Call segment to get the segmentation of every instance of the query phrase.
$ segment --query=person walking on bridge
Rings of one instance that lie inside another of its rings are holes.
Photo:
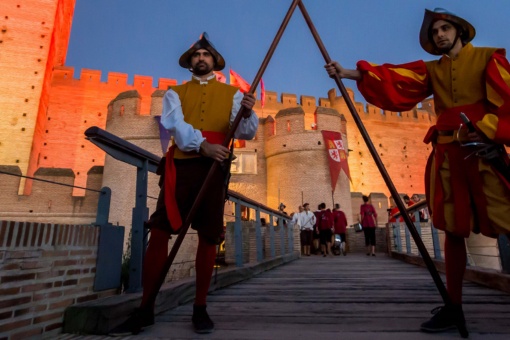
[[[192,322],[196,333],[211,333],[214,329],[214,324],[206,310],[206,299],[215,262],[216,246],[220,242],[223,229],[223,215],[226,190],[225,179],[229,171],[229,164],[224,162],[230,157],[230,150],[222,144],[230,127],[242,105],[248,109],[234,135],[238,139],[253,139],[258,126],[258,118],[252,110],[255,103],[255,96],[249,93],[243,94],[235,87],[218,82],[214,73],[224,68],[225,62],[222,56],[214,47],[205,32],[200,37],[179,59],[179,65],[193,72],[191,80],[182,85],[172,86],[164,95],[161,122],[173,138],[174,143],[160,165],[163,169],[160,184],[162,185],[156,208],[146,225],[152,231],[144,260],[143,273],[143,295],[141,305],[129,319],[111,332],[111,335],[137,334],[142,329],[154,323],[154,301],[148,300],[155,283],[160,276],[168,255],[168,241],[172,234],[178,234],[212,165],[216,161],[224,164],[221,170],[216,172],[216,178],[212,181],[208,193],[199,207],[198,212],[192,222],[192,228],[198,232],[198,246],[195,260],[196,288]]]
[[[309,203],[304,203],[303,205],[304,211],[299,215],[300,221],[300,225],[301,231],[300,233],[303,250],[303,254],[306,256],[310,256],[310,252],[311,246],[313,239],[313,234],[314,226],[316,223],[316,217],[314,213],[310,211]]]
[[[490,237],[510,233],[510,186],[508,170],[509,160],[503,145],[510,145],[510,66],[504,48],[474,47],[471,42],[475,36],[475,28],[465,19],[442,8],[426,10],[419,35],[420,44],[425,51],[440,58],[432,61],[416,61],[401,65],[377,65],[359,60],[356,69],[346,69],[336,62],[331,62],[325,66],[329,75],[356,80],[359,89],[368,102],[383,109],[397,112],[411,110],[422,100],[432,95],[437,116],[436,125],[432,126],[424,138],[424,143],[432,143],[433,149],[426,170],[426,195],[432,220],[435,227],[445,231],[445,257],[447,290],[451,302],[440,308],[431,319],[421,325],[421,330],[427,332],[439,332],[456,327],[466,327],[462,305],[462,284],[466,261],[465,238],[469,237],[471,231]],[[472,124],[460,117],[465,114]]]
[[[333,210],[334,228],[334,234],[340,236],[340,253],[346,256],[346,233],[347,221],[345,213],[340,209],[340,204],[336,203]]]

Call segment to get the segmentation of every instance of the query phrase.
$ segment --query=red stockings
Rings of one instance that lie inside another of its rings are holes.
[[[467,257],[465,243],[465,239],[462,237],[457,237],[450,233],[446,232],[445,247],[445,260],[446,274],[447,290],[451,299],[454,304],[462,304],[462,289],[463,277],[465,272]]]
[[[216,245],[207,243],[207,242],[203,237],[199,236],[199,242],[197,250],[195,265],[196,271],[196,288],[195,305],[206,305],[206,299],[210,284],[210,283],[214,268],[216,255]]]

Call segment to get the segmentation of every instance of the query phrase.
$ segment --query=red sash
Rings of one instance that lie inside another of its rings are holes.
[[[176,171],[174,161],[174,153],[176,146],[174,143],[169,149],[166,155],[164,190],[165,205],[168,219],[173,230],[178,231],[182,225],[182,218],[179,211],[176,198]],[[216,144],[222,144],[227,134],[211,131],[202,131],[202,136],[206,138],[209,143]]]
[[[447,130],[458,130],[461,124],[464,124],[460,118],[460,113],[462,112],[466,114],[466,115],[476,127],[476,122],[480,121],[484,116],[487,112],[483,103],[484,102],[477,102],[477,103],[454,107],[446,110],[441,113],[437,120],[436,125],[430,127],[424,138],[424,143],[428,144],[429,143],[437,138],[437,131],[439,130],[443,131]]]

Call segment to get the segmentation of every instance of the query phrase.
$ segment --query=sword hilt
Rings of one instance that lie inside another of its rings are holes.
[[[469,132],[476,132],[476,130],[473,124],[467,116],[462,112],[459,114],[461,119],[463,122],[467,127]]]

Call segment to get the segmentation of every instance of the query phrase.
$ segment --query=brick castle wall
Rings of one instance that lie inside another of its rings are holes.
[[[0,221],[0,266],[2,273],[0,280],[0,338],[5,339],[21,339],[34,338],[55,336],[61,332],[64,311],[67,306],[116,294],[116,290],[106,290],[98,293],[92,290],[95,274],[99,228],[88,225],[66,225],[24,222],[16,222]]]
[[[74,179],[73,169],[41,168],[36,172],[34,177],[48,182],[34,181],[31,196],[18,195],[18,190],[20,178],[0,173],[0,204],[1,208],[0,219],[15,221],[34,221],[42,223],[81,224],[89,224],[95,222],[99,193],[97,192],[101,189],[103,177],[103,167],[93,167],[88,172],[86,187],[92,190],[87,190],[84,196],[77,197],[72,195],[72,187]],[[0,171],[20,175],[22,170],[16,166],[0,166]],[[58,185],[49,182],[57,182],[68,186]]]
[[[53,66],[64,65],[75,4],[75,0],[60,0],[44,1],[40,0],[18,1],[5,0],[0,3],[0,28],[0,45],[2,56],[0,67],[0,76],[2,80],[0,84],[0,111],[2,115],[0,126],[0,165],[18,165],[23,174],[33,174],[37,169],[38,153],[43,143],[42,138],[44,131],[41,125],[45,120],[50,97],[52,72]],[[19,190],[19,194],[28,193],[30,182],[25,193],[25,180],[21,180]]]
[[[74,69],[69,67],[60,67],[53,70],[52,91],[50,98],[50,106],[44,128],[45,133],[40,158],[39,166],[46,167],[71,168],[75,174],[74,185],[83,187],[87,179],[87,171],[93,166],[104,166],[105,153],[85,139],[84,133],[90,126],[97,126],[104,129],[107,121],[109,104],[120,94],[131,90],[138,94],[137,115],[143,117],[149,117],[151,113],[151,95],[159,89],[167,89],[170,84],[177,84],[175,80],[162,78],[158,80],[158,87],[153,87],[153,77],[135,75],[133,84],[127,84],[127,74],[117,73],[108,73],[106,82],[101,81],[101,71],[84,69],[80,72],[80,79],[74,79]],[[73,195],[81,196],[85,193],[80,189],[73,189]],[[134,112],[126,107],[125,112]],[[147,125],[140,125],[139,128],[143,129]],[[69,157],[62,157],[62,155],[69,155]]]
[[[421,142],[429,128],[434,124],[436,119],[431,100],[426,100],[420,104],[421,108],[416,107],[412,111],[404,112],[399,112],[384,111],[372,105],[368,105],[364,108],[362,103],[355,103],[356,108],[379,156],[398,191],[411,195],[415,193],[421,194],[425,192],[424,175],[424,169],[432,147]],[[368,193],[373,192],[380,192],[390,196],[389,192],[383,179],[347,107],[343,98],[336,95],[335,89],[329,91],[329,99],[332,107],[345,117],[346,121],[348,142],[350,150],[349,155],[349,165],[352,177],[351,191]],[[349,89],[350,98],[354,103],[354,93]]]

